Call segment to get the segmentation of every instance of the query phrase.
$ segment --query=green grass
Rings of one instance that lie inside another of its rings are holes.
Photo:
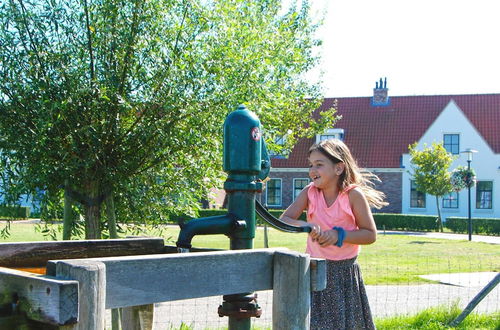
[[[427,309],[411,316],[400,316],[374,320],[378,330],[388,329],[410,329],[429,330],[452,329],[491,329],[500,330],[500,312],[489,314],[481,314],[471,313],[456,327],[451,327],[447,326],[462,312],[456,305],[450,309],[445,307],[436,307]]]
[[[474,272],[485,271],[500,271],[500,255],[498,251],[498,245],[478,242],[438,239],[411,236],[379,234],[376,244],[363,246],[359,258],[366,284],[407,284],[424,283],[429,281],[419,278],[417,275],[441,273]],[[307,238],[306,234],[283,233],[273,229],[269,229],[269,247],[285,247],[295,251],[304,252]],[[35,231],[36,226],[32,224],[25,224],[12,222],[10,238],[0,240],[0,242],[29,241],[49,240],[41,234]],[[196,235],[192,242],[194,247],[229,249],[229,239],[223,235]],[[161,231],[157,230],[147,230],[144,235],[163,237],[168,245],[174,245],[180,229],[176,226],[168,226]],[[264,248],[264,232],[263,228],[257,228],[254,248]],[[121,236],[141,234],[136,228],[128,227],[128,232]],[[57,238],[61,240],[60,225],[52,225],[49,227],[57,232]]]

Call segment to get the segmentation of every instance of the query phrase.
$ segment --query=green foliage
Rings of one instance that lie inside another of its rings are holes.
[[[42,203],[58,202],[61,187],[70,192],[73,199],[81,204],[85,220],[100,228],[100,206],[107,196],[113,193],[118,222],[142,220],[161,223],[174,213],[192,212],[211,187],[220,186],[222,125],[226,115],[242,102],[260,116],[271,151],[280,147],[273,144],[275,137],[287,134],[285,148],[290,149],[298,139],[332,127],[336,119],[333,109],[324,111],[317,121],[311,116],[321,100],[320,87],[305,80],[304,75],[319,62],[313,54],[319,42],[312,37],[317,25],[310,19],[308,2],[282,10],[280,0],[243,1],[203,0],[178,1],[170,0],[95,1],[55,0],[47,2],[1,2],[0,7],[0,78],[0,137],[2,188],[11,195],[45,193],[41,198]]]
[[[463,189],[473,187],[476,179],[476,174],[474,169],[462,166],[458,166],[457,168],[452,171],[451,178],[451,183],[455,191],[459,191]]]
[[[472,218],[473,228],[473,233],[478,234],[496,235],[500,235],[500,219],[496,218]],[[457,233],[468,233],[468,218],[460,217],[448,217],[445,223],[445,227]]]
[[[26,219],[30,217],[30,211],[31,213],[30,207],[15,206],[1,205],[0,206],[0,217],[12,219],[12,218],[17,219]]]
[[[416,150],[417,144],[412,145],[409,149],[410,153],[413,172],[411,173],[415,181],[419,191],[435,196],[443,196],[453,191],[453,187],[451,184],[451,175],[448,170],[453,160],[453,156],[449,153],[446,150],[441,143],[433,143],[431,147],[424,146],[424,150],[420,151]]]
[[[420,231],[434,231],[439,228],[437,228],[437,216],[422,215],[402,214],[378,213],[374,213],[373,216],[378,230],[386,229],[387,230],[397,230]]]
[[[413,172],[410,173],[415,181],[418,190],[431,195],[436,196],[436,205],[438,213],[438,227],[442,232],[442,222],[439,202],[439,198],[453,191],[454,188],[451,182],[451,175],[448,169],[455,158],[445,150],[442,143],[434,143],[431,148],[424,144],[424,150],[420,151],[417,150],[417,142],[409,146],[409,150],[411,158]]]

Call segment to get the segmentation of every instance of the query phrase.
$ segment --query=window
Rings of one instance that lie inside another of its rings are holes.
[[[410,203],[410,207],[415,208],[424,208],[426,207],[425,203],[426,205],[425,193],[418,191],[417,188],[415,181],[411,180],[411,188]]]
[[[442,204],[443,208],[458,208],[459,203],[458,198],[459,197],[458,192],[452,192],[442,197]]]
[[[293,200],[295,200],[299,194],[309,183],[309,179],[305,178],[300,178],[298,179],[294,179],[294,193]]]
[[[328,139],[335,138],[342,140],[344,139],[344,129],[339,128],[336,128],[332,129],[328,129],[322,134],[320,134],[316,135],[316,143],[320,142],[320,141]]]
[[[459,134],[444,134],[443,139],[443,145],[444,147],[449,153],[454,154],[459,154],[460,147],[459,144]]]
[[[270,206],[281,206],[281,195],[282,191],[281,186],[281,179],[270,179],[267,183],[266,187],[267,197],[267,205]]]
[[[323,134],[325,135],[320,135],[319,138],[320,142],[321,141],[329,139],[337,138],[337,136],[335,135],[331,135]]]
[[[477,182],[476,193],[476,208],[479,209],[492,209],[492,200],[493,182],[491,181],[479,181]]]

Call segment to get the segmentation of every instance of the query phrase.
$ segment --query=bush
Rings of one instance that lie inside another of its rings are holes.
[[[437,230],[437,216],[420,215],[402,214],[380,213],[374,213],[373,215],[378,230],[386,229],[387,230],[400,230],[423,231],[432,231]]]
[[[15,206],[1,205],[0,208],[0,217],[6,218],[25,219],[29,218],[30,214],[30,207]]]
[[[478,234],[496,235],[500,235],[500,219],[496,218],[472,218],[473,229],[473,233]],[[457,233],[468,233],[468,218],[460,217],[448,217],[445,223],[445,227]]]

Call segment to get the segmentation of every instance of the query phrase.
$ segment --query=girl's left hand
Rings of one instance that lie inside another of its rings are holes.
[[[316,239],[316,241],[323,247],[330,245],[332,245],[336,243],[338,239],[338,233],[336,230],[332,229],[333,230],[323,231]]]

